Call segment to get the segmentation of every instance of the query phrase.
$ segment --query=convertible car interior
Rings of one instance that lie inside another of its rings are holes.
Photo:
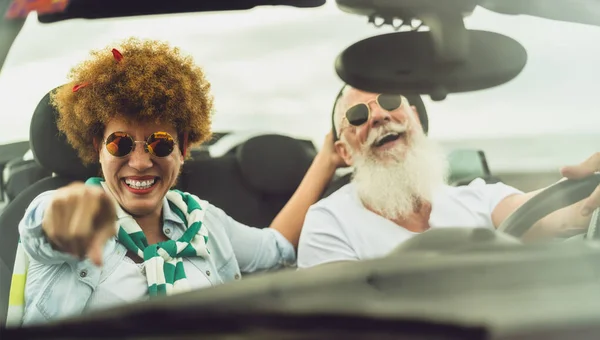
[[[508,340],[597,339],[600,332],[600,284],[598,266],[600,255],[600,209],[595,212],[587,232],[562,242],[524,245],[519,238],[544,216],[589,196],[600,183],[600,173],[581,180],[569,180],[550,186],[513,213],[497,230],[454,228],[435,229],[416,236],[385,258],[354,263],[337,263],[301,271],[285,271],[251,277],[235,283],[93,313],[40,326],[4,328],[18,236],[17,226],[29,204],[37,195],[98,174],[98,167],[84,167],[55,125],[56,112],[48,105],[49,93],[41,99],[31,119],[29,141],[0,146],[0,250],[0,337],[37,339],[124,338],[178,339],[201,337],[213,339],[313,339],[330,338],[361,339],[499,339]],[[393,1],[335,0],[339,10],[368,18],[370,24],[395,27],[395,32],[362,39],[341,52],[335,62],[335,72],[345,83],[372,92],[410,94],[413,103],[425,111],[420,95],[439,102],[452,94],[491,88],[511,81],[522,71],[528,60],[526,47],[514,39],[497,33],[466,29],[463,19],[478,6],[503,14],[525,15],[600,26],[600,6],[594,1],[542,0],[399,0]],[[193,159],[186,161],[177,187],[212,202],[240,222],[266,228],[297,187],[318,151],[311,141],[270,133],[246,136],[237,132],[223,132],[191,152]],[[94,19],[153,14],[221,10],[241,10],[260,5],[281,5],[282,1],[127,1],[72,0],[64,12],[39,15],[40,22],[50,23],[77,18]],[[454,150],[449,154],[451,186],[467,185],[479,177],[490,183],[501,181],[491,172],[483,150]],[[14,34],[0,41],[0,66],[23,22],[18,20],[0,25],[0,34]],[[351,172],[339,172],[322,195],[326,197],[351,180]],[[295,7],[319,7],[326,2],[295,0],[286,4]],[[397,53],[408,44],[416,47],[409,53]],[[420,20],[429,30],[411,24],[413,20]]]
[[[211,147],[215,148],[224,137],[231,134],[218,133],[207,143],[191,151],[191,159],[185,162],[177,188],[194,194],[221,208],[238,221],[255,227],[267,227],[282,208],[298,186],[316,154],[316,149],[312,142],[275,134],[262,134],[241,140],[222,155],[212,156],[210,152]],[[79,161],[74,150],[59,133],[55,119],[57,113],[49,104],[49,93],[40,100],[32,117],[30,128],[30,142],[32,159],[13,158],[4,165],[8,176],[6,183],[7,205],[0,216],[0,320],[5,320],[10,282],[18,237],[17,226],[30,202],[42,192],[62,187],[73,181],[81,181],[97,174],[100,170],[95,166],[87,168]],[[449,156],[450,164],[455,168],[450,177],[454,185],[465,185],[477,177],[493,181],[482,150],[458,150]],[[323,194],[324,198],[349,182],[352,173],[347,173],[333,179]],[[426,112],[421,99],[417,96],[411,101],[420,107],[426,116]]]

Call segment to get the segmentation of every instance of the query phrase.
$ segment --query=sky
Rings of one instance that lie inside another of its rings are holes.
[[[104,47],[130,36],[166,40],[193,56],[196,62],[203,67],[212,84],[216,107],[213,126],[214,131],[237,130],[271,131],[314,140],[319,145],[329,128],[331,107],[341,83],[333,68],[334,60],[343,49],[363,38],[392,31],[391,27],[375,28],[364,17],[343,13],[332,2],[315,10],[283,7],[263,7],[247,11],[154,16],[100,20],[74,20],[50,24],[40,24],[34,14],[30,16],[10,52],[0,78],[0,144],[28,139],[29,120],[37,103],[50,89],[63,83],[70,68],[87,57],[89,50]],[[492,31],[508,35],[524,45],[528,53],[528,64],[520,75],[508,83],[491,89],[462,94],[450,94],[445,101],[432,102],[425,98],[430,118],[430,136],[455,147],[476,147],[484,140],[492,168],[508,169],[512,167],[546,168],[581,161],[600,147],[600,116],[597,112],[597,80],[600,74],[600,27],[596,27],[521,16],[507,16],[479,9],[465,21],[468,28]],[[518,159],[513,158],[516,147],[520,150]]]

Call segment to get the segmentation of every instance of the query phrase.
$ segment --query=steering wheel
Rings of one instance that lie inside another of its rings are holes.
[[[522,244],[519,238],[524,234],[538,221],[550,213],[578,202],[588,197],[600,183],[600,173],[582,179],[576,180],[565,180],[550,186],[533,197],[510,215],[499,227],[500,234],[491,229],[477,228],[443,228],[430,230],[416,236],[402,243],[389,254],[393,256],[402,255],[408,252],[425,251],[434,254],[444,254],[471,249],[489,249],[493,246],[497,248],[510,247]],[[600,240],[600,209],[597,209],[593,214],[586,238]]]
[[[542,218],[555,211],[578,202],[590,196],[600,183],[600,174],[597,173],[582,179],[576,180],[565,180],[550,186],[533,197],[515,211],[507,218],[503,221],[497,230],[519,238],[526,233],[534,224]]]

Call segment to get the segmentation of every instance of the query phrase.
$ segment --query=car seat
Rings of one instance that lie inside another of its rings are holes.
[[[6,175],[5,192],[9,202],[13,200],[19,193],[23,191],[32,184],[44,178],[52,176],[51,172],[40,165],[33,159],[26,160],[19,158],[12,160],[6,164],[5,173]]]
[[[98,174],[98,166],[85,167],[79,159],[76,152],[67,142],[65,137],[59,133],[56,124],[56,112],[50,105],[48,92],[42,99],[36,108],[31,120],[30,129],[30,143],[34,158],[42,167],[55,175],[40,180],[34,183],[21,192],[17,197],[6,206],[0,217],[0,323],[5,323],[7,313],[11,279],[18,239],[18,225],[23,217],[25,211],[33,199],[43,192],[60,188],[74,181],[85,179]]]
[[[316,154],[316,149],[311,142],[275,134],[265,134],[248,139],[225,155],[214,158],[194,159],[185,163],[179,185],[183,190],[193,193],[220,208],[237,221],[255,227],[268,227],[298,187]]]
[[[4,170],[8,163],[15,159],[22,157],[26,153],[29,148],[29,142],[27,141],[12,143],[0,146],[0,202],[3,202],[5,198],[4,196],[5,194],[6,185],[3,174]]]

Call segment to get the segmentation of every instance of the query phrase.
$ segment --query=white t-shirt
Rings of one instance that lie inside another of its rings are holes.
[[[298,247],[298,268],[305,268],[329,262],[370,259],[385,256],[404,241],[417,234],[401,227],[389,220],[365,208],[358,197],[354,184],[349,183],[328,197],[318,202],[310,208],[306,216]],[[487,184],[481,179],[476,179],[467,186],[454,187],[446,186],[434,194],[429,224],[432,229],[445,227],[494,228],[491,216],[497,204],[506,197],[521,192],[516,189],[501,183]]]

